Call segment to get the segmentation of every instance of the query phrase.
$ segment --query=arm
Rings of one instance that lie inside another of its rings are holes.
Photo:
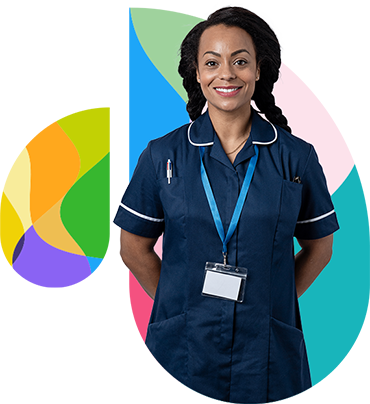
[[[296,286],[298,297],[300,297],[309,287],[329,262],[332,256],[333,234],[323,238],[312,240],[298,240],[298,242],[303,249],[295,255],[295,272]]]
[[[159,279],[161,266],[161,261],[157,254],[155,253],[153,248],[158,238],[149,238],[136,235],[133,234],[121,229],[121,249],[120,253],[123,261],[133,274],[148,295],[153,299],[155,295]]]

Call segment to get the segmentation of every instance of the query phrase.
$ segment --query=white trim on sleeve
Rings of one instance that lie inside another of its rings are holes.
[[[335,212],[335,210],[333,210],[325,214],[318,217],[302,221],[297,221],[297,224],[303,224],[315,222],[325,218],[329,216]]]
[[[132,209],[121,203],[121,207],[122,207],[131,213],[141,218],[154,222],[162,222],[164,221],[164,217],[163,219],[153,218],[142,214]]]

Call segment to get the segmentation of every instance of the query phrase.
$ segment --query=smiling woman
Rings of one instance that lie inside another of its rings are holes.
[[[182,41],[179,72],[188,95],[187,110],[192,121],[162,137],[151,141],[141,156],[114,220],[121,229],[121,257],[154,302],[146,339],[147,346],[157,360],[169,373],[194,390],[218,400],[242,403],[270,402],[280,400],[302,392],[311,386],[311,381],[297,298],[309,287],[330,259],[334,232],[339,228],[324,176],[313,146],[292,135],[287,120],[275,104],[272,89],[279,76],[280,60],[280,47],[275,35],[266,23],[250,11],[235,6],[215,11],[207,20],[196,25]],[[156,254],[152,247],[163,232],[163,261]],[[299,240],[302,250],[294,257],[293,236]],[[251,108],[252,99],[260,111]],[[201,114],[207,101],[208,110]]]
[[[242,96],[237,99],[242,99],[244,108],[248,111],[250,110],[250,102],[254,91],[255,83],[258,79],[259,73],[252,38],[243,30],[236,27],[229,27],[221,25],[208,28],[201,37],[198,57],[197,80],[201,86],[203,93],[213,107],[212,99],[215,89],[218,95],[235,97],[238,94]],[[230,107],[225,107],[228,111],[237,109],[240,106],[231,104]],[[222,101],[216,97],[214,107],[218,108],[217,102]],[[219,109],[223,109],[222,104]],[[242,89],[243,93],[239,94]]]
[[[251,124],[251,101],[255,88],[255,83],[259,78],[259,69],[252,39],[248,33],[239,27],[228,27],[223,25],[209,27],[202,35],[200,41],[198,55],[197,80],[201,87],[204,96],[207,100],[209,113],[222,145],[231,162],[235,159],[236,153],[249,136]]]

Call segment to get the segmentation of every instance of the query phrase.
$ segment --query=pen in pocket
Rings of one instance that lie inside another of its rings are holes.
[[[172,177],[172,163],[170,159],[168,159],[167,164],[167,175],[168,183],[169,185]]]

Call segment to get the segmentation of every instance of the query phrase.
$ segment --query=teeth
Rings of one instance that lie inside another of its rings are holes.
[[[233,88],[229,89],[223,88],[216,88],[217,91],[221,92],[228,93],[238,90],[238,88]]]

